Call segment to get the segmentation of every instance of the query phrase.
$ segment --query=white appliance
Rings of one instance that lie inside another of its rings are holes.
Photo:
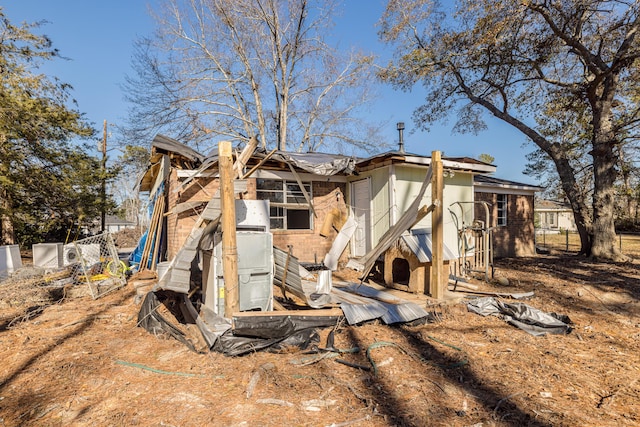
[[[64,265],[63,260],[63,243],[41,243],[32,245],[33,265],[37,267],[55,269],[62,267]]]
[[[19,245],[5,245],[0,247],[0,278],[7,277],[16,270],[22,267],[21,255],[19,249]]]
[[[63,267],[75,263],[84,262],[85,267],[93,265],[100,261],[100,243],[84,244],[76,244],[72,243],[63,246]]]

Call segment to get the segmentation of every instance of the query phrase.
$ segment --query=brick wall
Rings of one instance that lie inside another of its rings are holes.
[[[203,201],[208,202],[216,192],[219,186],[219,182],[217,178],[202,177],[193,179],[184,189],[177,190],[185,178],[179,179],[174,168],[169,176],[166,194],[168,195],[168,207],[167,211],[170,213],[177,204],[189,201]],[[167,259],[171,260],[183,245],[190,233],[198,218],[197,214],[192,209],[179,214],[173,213],[169,214],[166,218],[167,242]],[[200,210],[206,205],[203,204]]]
[[[337,207],[346,213],[346,206],[344,200],[346,184],[340,183],[313,181],[312,186],[313,203],[317,216],[313,218],[313,230],[272,230],[274,246],[287,250],[287,245],[292,245],[292,253],[303,262],[322,262],[325,255],[330,249],[337,233],[333,228],[328,236],[324,237],[319,234],[327,214]],[[217,178],[196,178],[184,189],[178,192],[174,191],[179,185],[179,180],[174,169],[170,176],[167,190],[168,198],[168,210],[172,209],[176,204],[188,201],[209,201],[219,187],[219,182]],[[179,214],[171,214],[166,217],[167,237],[167,259],[172,259],[184,243],[198,218],[194,211],[190,210]],[[256,198],[256,186],[255,179],[247,179],[247,192],[241,196],[251,201]],[[341,261],[346,261],[347,250]]]
[[[302,262],[322,262],[326,254],[330,249],[337,233],[333,228],[326,237],[320,236],[320,231],[329,212],[336,208],[346,212],[346,207],[344,199],[346,184],[341,183],[313,181],[312,188],[313,205],[317,216],[312,217],[313,230],[272,230],[274,246],[286,251],[288,250],[287,245],[292,245],[292,254]],[[249,180],[253,181],[253,185],[247,188],[251,190],[247,194],[248,199],[255,198],[255,180]],[[345,262],[347,250],[340,260]]]
[[[489,203],[490,221],[489,227],[494,227],[493,234],[493,239],[494,257],[514,257],[531,256],[535,254],[535,248],[533,196],[507,194],[507,226],[497,226],[497,194],[493,193],[475,192],[475,201],[485,201]],[[475,218],[484,221],[485,217],[484,207],[477,205],[475,207]]]

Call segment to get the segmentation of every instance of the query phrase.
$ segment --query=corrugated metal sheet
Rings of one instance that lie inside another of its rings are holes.
[[[375,319],[384,317],[388,311],[384,305],[376,302],[372,301],[367,304],[361,304],[341,303],[340,306],[349,324],[352,325]]]
[[[157,133],[152,142],[152,148],[163,150],[167,152],[176,153],[192,161],[200,163],[204,160],[204,156],[200,153],[188,146],[174,139]]]
[[[431,230],[427,229],[415,229],[410,232],[404,233],[401,237],[401,239],[412,252],[414,253],[421,263],[426,263],[431,262],[432,256],[432,247]],[[445,244],[443,244],[443,260],[454,260],[458,258],[449,247]]]
[[[353,283],[346,287],[332,289],[332,295],[334,302],[339,303],[349,324],[355,324],[379,318],[386,324],[410,322],[417,319],[423,318],[428,316],[428,312],[417,304],[409,301],[404,300],[382,290],[375,289],[366,285]]]
[[[321,308],[331,304],[331,298],[329,294],[320,294],[316,293],[316,282],[305,280],[301,277],[309,275],[307,271],[299,265],[298,259],[294,256],[290,255],[288,266],[286,262],[288,254],[284,251],[274,246],[274,261],[275,265],[274,274],[274,284],[281,287],[285,269],[285,265],[287,265],[287,273],[286,277],[285,290],[306,301],[309,306],[313,308]]]

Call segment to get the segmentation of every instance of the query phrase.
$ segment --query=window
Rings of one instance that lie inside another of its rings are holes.
[[[507,194],[497,194],[497,226],[507,226]]]
[[[556,216],[555,213],[551,212],[547,213],[547,223],[550,228],[557,228]]]
[[[257,200],[270,200],[270,228],[275,229],[287,230],[300,229],[308,230],[312,229],[312,221],[311,210],[299,185],[295,181],[260,179],[256,179],[257,191]],[[311,183],[303,183],[303,186],[310,198],[312,197],[311,188]]]

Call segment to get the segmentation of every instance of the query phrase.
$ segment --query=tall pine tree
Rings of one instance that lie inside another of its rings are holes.
[[[59,239],[65,230],[82,218],[89,219],[99,213],[101,208],[99,196],[100,181],[103,177],[98,160],[88,155],[88,149],[74,141],[93,136],[95,132],[79,111],[69,105],[76,106],[70,95],[71,86],[37,71],[42,62],[60,58],[49,37],[33,34],[41,23],[12,25],[0,7],[0,219],[1,225],[0,244],[31,243],[48,239]]]

